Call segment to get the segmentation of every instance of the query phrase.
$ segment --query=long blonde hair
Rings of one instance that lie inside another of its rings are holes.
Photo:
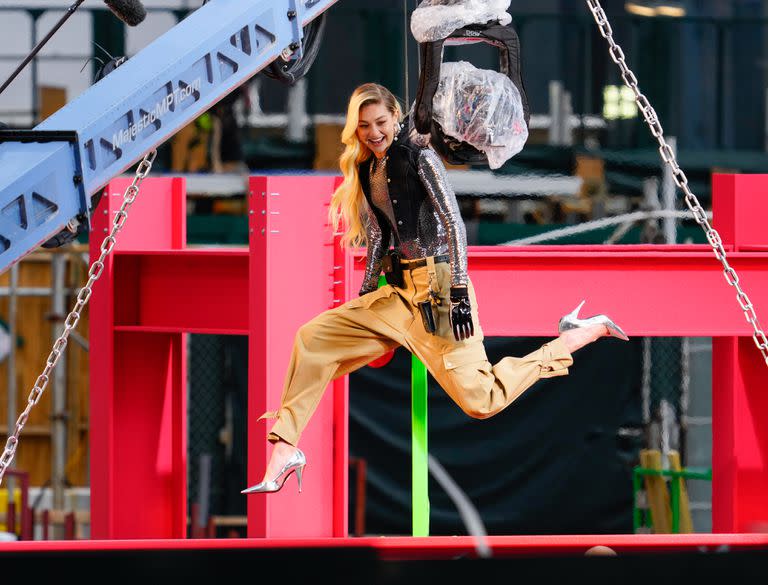
[[[369,158],[372,154],[369,148],[358,139],[357,132],[360,111],[365,105],[381,103],[395,116],[396,122],[401,122],[402,110],[396,98],[387,88],[375,83],[366,83],[356,88],[350,98],[346,121],[341,137],[345,148],[339,161],[344,180],[334,193],[331,200],[329,212],[330,224],[336,232],[342,224],[345,230],[340,241],[343,247],[364,246],[368,244],[362,216],[364,196],[358,174],[358,165]]]

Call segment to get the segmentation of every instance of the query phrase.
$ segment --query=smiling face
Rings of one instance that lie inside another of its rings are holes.
[[[360,142],[370,149],[377,158],[382,158],[394,140],[396,119],[395,114],[386,108],[384,104],[379,102],[366,104],[360,108],[357,135]]]

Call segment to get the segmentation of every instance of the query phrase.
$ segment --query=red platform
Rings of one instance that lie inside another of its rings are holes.
[[[91,309],[91,452],[92,542],[23,542],[0,545],[0,550],[31,554],[58,551],[307,548],[328,546],[371,549],[381,559],[471,557],[474,545],[469,537],[347,539],[347,379],[334,382],[301,440],[311,464],[304,492],[249,498],[249,540],[189,541],[186,536],[186,333],[249,335],[249,482],[260,479],[268,454],[265,437],[269,427],[258,416],[277,407],[295,329],[315,314],[356,294],[363,270],[362,254],[340,252],[327,226],[327,203],[338,179],[325,176],[253,177],[250,183],[250,244],[248,248],[188,248],[185,244],[186,203],[181,179],[148,179],[95,289]],[[489,540],[496,556],[580,554],[598,543],[622,552],[698,551],[716,548],[766,550],[768,535],[760,533],[768,521],[768,438],[766,368],[719,263],[707,246],[534,246],[522,248],[474,247],[469,250],[469,267],[478,295],[486,335],[555,336],[556,319],[586,298],[585,313],[593,309],[611,314],[631,336],[713,336],[713,530],[718,534],[685,535],[493,536]],[[714,183],[714,215],[731,262],[759,313],[768,314],[768,240],[762,227],[768,176],[719,175]],[[94,236],[104,232],[121,203],[126,181],[113,181],[94,221]],[[98,249],[100,238],[92,237],[92,252]]]
[[[476,544],[469,537],[264,539],[84,541],[71,542],[20,542],[0,546],[0,559],[4,578],[21,580],[47,572],[52,578],[77,574],[77,582],[103,582],[107,576],[118,575],[131,581],[141,580],[150,583],[191,583],[272,580],[287,584],[313,582],[358,585],[391,585],[409,583],[464,583],[481,580],[483,584],[508,584],[511,579],[540,583],[573,581],[578,576],[592,583],[677,582],[710,582],[714,579],[740,583],[762,583],[768,568],[768,536],[735,534],[659,536],[633,535],[577,536],[495,536],[487,539],[489,554],[479,559]],[[612,553],[610,560],[597,559],[589,553],[596,544]]]
[[[387,561],[420,560],[447,560],[462,556],[477,558],[477,541],[469,536],[399,537],[376,537],[233,539],[138,540],[42,541],[22,541],[10,544],[0,542],[0,551],[11,550],[22,552],[139,551],[201,550],[228,549],[253,550],[270,550],[312,548],[366,549],[374,552],[377,558]],[[489,536],[483,539],[490,549],[493,558],[583,555],[591,548],[599,545],[611,548],[619,555],[645,553],[704,553],[718,550],[766,552],[768,561],[768,534],[691,534],[669,535],[563,535]]]

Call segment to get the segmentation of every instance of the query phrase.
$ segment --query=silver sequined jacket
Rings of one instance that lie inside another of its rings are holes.
[[[382,267],[382,257],[393,246],[405,260],[449,254],[451,270],[451,286],[467,286],[466,232],[455,195],[440,157],[433,150],[414,139],[413,133],[404,129],[395,139],[384,158],[378,160],[374,157],[360,164],[358,168],[361,184],[367,200],[365,223],[367,238],[367,264],[360,295],[376,290]]]

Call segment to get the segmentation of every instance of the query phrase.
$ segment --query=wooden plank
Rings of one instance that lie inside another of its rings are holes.
[[[17,416],[27,404],[28,397],[45,364],[53,344],[53,327],[65,319],[75,300],[75,294],[87,280],[88,268],[79,256],[88,249],[83,244],[71,244],[65,247],[35,252],[24,258],[19,264],[19,287],[51,288],[52,282],[51,259],[57,254],[66,254],[70,257],[66,269],[65,288],[72,291],[65,302],[65,314],[54,317],[51,313],[51,296],[18,297],[17,322],[16,387]],[[88,486],[88,353],[70,337],[65,353],[66,361],[67,406],[69,435],[68,446],[67,478],[71,485]],[[49,383],[39,402],[33,409],[23,432],[14,463],[15,468],[29,471],[31,485],[42,485],[51,478],[51,397],[52,383]],[[0,364],[0,430],[3,437],[7,436],[7,360]],[[88,342],[88,307],[83,311],[75,332]],[[0,316],[5,322],[9,318],[7,297],[0,297]],[[0,275],[0,288],[9,286],[9,272]]]
[[[72,486],[89,486],[88,466],[89,454],[89,435],[88,431],[90,378],[89,371],[89,352],[78,343],[71,339],[68,344],[67,377],[67,393],[68,429],[67,478]],[[68,263],[67,281],[78,292],[88,280],[89,264],[72,257],[72,261]],[[89,343],[89,305],[87,305],[81,315],[76,331],[83,340]],[[82,245],[82,250],[88,259],[88,245]],[[67,311],[71,310],[71,306],[67,306]],[[75,302],[75,297],[70,302]]]
[[[669,498],[669,494],[664,477],[658,476],[647,475],[644,479],[645,488],[651,513],[653,528],[653,533],[657,534],[666,533],[671,533],[671,511]],[[643,449],[640,453],[641,466],[648,469],[657,470],[662,471],[661,460],[661,453],[657,450]]]
[[[685,478],[680,477],[676,478],[672,477],[671,482],[678,484],[680,497],[679,504],[679,533],[694,533],[690,509],[689,500]],[[679,452],[671,450],[668,454],[668,458],[670,469],[674,471],[682,471],[680,456]]]

